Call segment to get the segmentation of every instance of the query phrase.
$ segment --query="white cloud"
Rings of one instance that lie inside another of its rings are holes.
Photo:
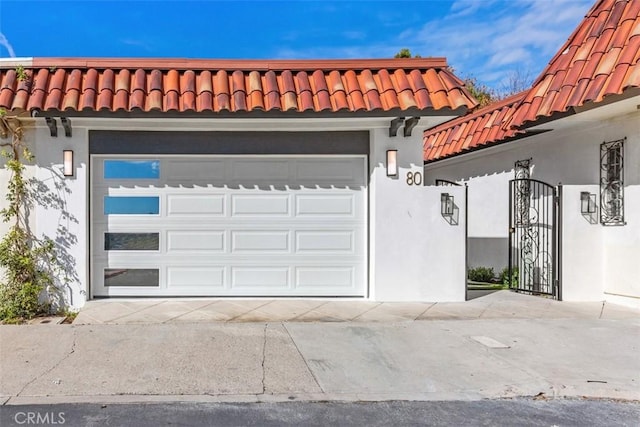
[[[384,26],[401,24],[394,35],[383,41],[367,44],[367,38],[361,39],[358,31],[343,34],[343,46],[327,46],[319,45],[309,48],[293,49],[285,45],[273,54],[279,58],[369,58],[391,57],[402,48],[409,48],[412,52],[424,56],[444,56],[461,77],[474,76],[481,82],[497,88],[504,87],[515,70],[534,79],[565,41],[592,5],[592,0],[454,0],[447,15],[416,23],[424,14],[413,14],[410,19],[403,20],[389,14],[379,18],[378,24]]]
[[[9,55],[9,57],[15,58],[16,56],[15,52],[12,46],[8,40],[4,35],[5,34],[0,33],[0,46],[3,46],[7,51]]]
[[[457,0],[453,2],[450,10],[452,12],[451,16],[458,17],[468,16],[473,14],[481,8],[489,6],[497,1],[495,0],[486,0],[482,1],[476,0]]]
[[[427,22],[421,28],[407,29],[397,37],[409,43],[411,50],[433,56],[444,55],[460,74],[472,74],[485,83],[496,86],[501,84],[515,68],[527,70],[537,75],[561,46],[592,4],[592,0],[558,0],[554,1],[530,0],[493,1],[467,0],[457,0],[452,6],[449,14],[442,19]]]

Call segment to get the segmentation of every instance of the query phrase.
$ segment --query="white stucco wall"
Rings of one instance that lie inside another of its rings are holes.
[[[566,190],[564,195],[563,242],[564,248],[563,283],[565,300],[600,300],[619,295],[625,296],[630,304],[635,304],[634,299],[640,299],[640,282],[637,278],[640,272],[637,261],[640,257],[640,113],[635,106],[640,103],[640,96],[612,105],[592,110],[542,125],[540,129],[555,129],[549,132],[424,166],[427,183],[433,183],[435,179],[445,179],[467,183],[469,187],[469,238],[508,238],[508,181],[514,178],[514,161],[531,158],[531,177],[555,185],[561,182]],[[625,227],[609,227],[587,224],[579,214],[579,192],[590,187],[599,199],[600,144],[605,141],[612,141],[626,137],[624,164]],[[586,278],[593,278],[587,285]]]
[[[370,198],[370,243],[371,257],[370,278],[372,298],[379,301],[464,301],[466,284],[465,250],[464,187],[435,187],[406,185],[407,172],[422,173],[422,153],[421,132],[410,138],[389,138],[383,129],[371,133],[370,170],[371,175]],[[450,225],[440,214],[440,195],[443,191],[453,195],[458,209],[458,225]],[[400,170],[397,178],[387,177],[384,166],[387,149],[398,149]]]
[[[598,221],[598,214],[582,216],[580,209],[580,193],[584,191],[597,195],[600,187],[596,185],[567,185],[562,187],[562,204],[563,210],[561,256],[563,267],[561,271],[562,277],[562,299],[569,301],[603,301],[604,283],[604,252],[603,228]]]
[[[604,253],[604,280],[605,298],[611,301],[630,305],[640,308],[640,252],[640,184],[625,186],[625,219],[627,224],[622,227],[607,227],[603,229]],[[636,165],[640,165],[640,157],[636,157]],[[637,142],[640,147],[640,141]]]
[[[39,184],[37,192],[38,201],[35,205],[30,217],[30,224],[35,235],[41,238],[46,237],[52,239],[56,244],[56,253],[64,269],[57,274],[57,284],[62,290],[67,303],[72,307],[80,308],[86,300],[87,278],[87,221],[88,217],[87,190],[87,171],[88,149],[86,128],[74,128],[73,138],[66,138],[60,127],[58,138],[52,138],[47,127],[39,121],[27,118],[24,137],[35,157],[35,164],[26,166],[26,176],[35,178]],[[62,152],[66,149],[74,149],[75,177],[62,177]],[[0,187],[3,195],[10,175],[4,167],[4,163],[0,163]],[[0,235],[4,235],[8,228],[8,224],[0,223]],[[0,208],[6,206],[6,199],[0,196]]]
[[[88,218],[89,214],[88,203],[88,157],[87,128],[74,127],[72,137],[66,137],[61,127],[58,131],[58,137],[52,138],[48,128],[38,127],[36,131],[35,153],[37,162],[36,178],[48,188],[48,203],[41,204],[36,207],[37,232],[41,235],[45,235],[55,240],[59,251],[60,260],[68,268],[59,275],[63,282],[68,301],[72,307],[81,307],[87,299],[88,269]],[[64,177],[62,169],[63,151],[69,149],[74,151],[74,177]]]
[[[448,225],[440,215],[440,188],[406,185],[407,171],[422,173],[422,128],[415,128],[411,137],[402,136],[402,127],[396,137],[388,137],[389,119],[339,120],[268,120],[252,122],[248,120],[154,120],[72,119],[73,137],[66,137],[58,120],[58,137],[51,137],[43,119],[35,119],[36,127],[26,135],[33,143],[37,166],[32,167],[34,176],[46,187],[45,206],[36,207],[33,219],[36,233],[55,239],[69,271],[61,274],[69,303],[74,307],[81,307],[89,296],[89,235],[90,231],[89,198],[90,193],[88,135],[90,129],[116,130],[195,130],[252,131],[370,130],[369,237],[369,298],[380,301],[464,301],[465,283],[464,197],[463,189],[448,189],[455,197],[456,204],[459,208],[459,225]],[[397,149],[400,171],[398,178],[386,177],[386,149]],[[74,151],[74,177],[62,177],[62,153],[66,148]],[[6,186],[7,174],[0,171],[0,186]],[[449,119],[441,116],[440,121]]]

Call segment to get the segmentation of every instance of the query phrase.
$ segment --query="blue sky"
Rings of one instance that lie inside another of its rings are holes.
[[[0,0],[0,57],[44,57],[48,56],[230,58],[368,58],[391,57],[403,47],[423,56],[445,56],[461,77],[474,76],[481,82],[497,88],[502,87],[514,71],[534,79],[578,24],[595,0],[425,0],[403,1],[215,1],[114,1],[104,0],[62,1]]]

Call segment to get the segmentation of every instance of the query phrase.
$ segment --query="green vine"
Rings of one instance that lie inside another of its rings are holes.
[[[31,163],[34,157],[24,141],[24,129],[21,120],[16,116],[9,116],[6,111],[0,109],[0,132],[3,139],[10,138],[10,142],[0,144],[5,169],[9,171],[10,176],[8,181],[6,195],[7,206],[0,213],[3,222],[9,224],[9,229],[0,242],[0,320],[6,323],[18,323],[49,311],[51,304],[41,301],[48,301],[47,294],[55,291],[53,269],[57,264],[54,242],[48,238],[38,239],[32,232],[29,226],[29,213],[33,205],[32,182],[25,177],[25,165]]]

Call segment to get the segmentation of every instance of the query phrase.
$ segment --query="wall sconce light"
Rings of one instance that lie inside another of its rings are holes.
[[[441,193],[441,215],[446,218],[447,217],[452,217],[454,213],[454,196],[447,193]]]
[[[74,174],[73,151],[71,150],[64,150],[63,153],[63,175],[66,177],[72,177]]]
[[[398,175],[397,154],[397,150],[387,150],[386,155],[386,172],[387,176],[394,177]]]
[[[585,215],[595,213],[596,211],[596,195],[588,192],[580,192],[581,208],[581,214]]]

